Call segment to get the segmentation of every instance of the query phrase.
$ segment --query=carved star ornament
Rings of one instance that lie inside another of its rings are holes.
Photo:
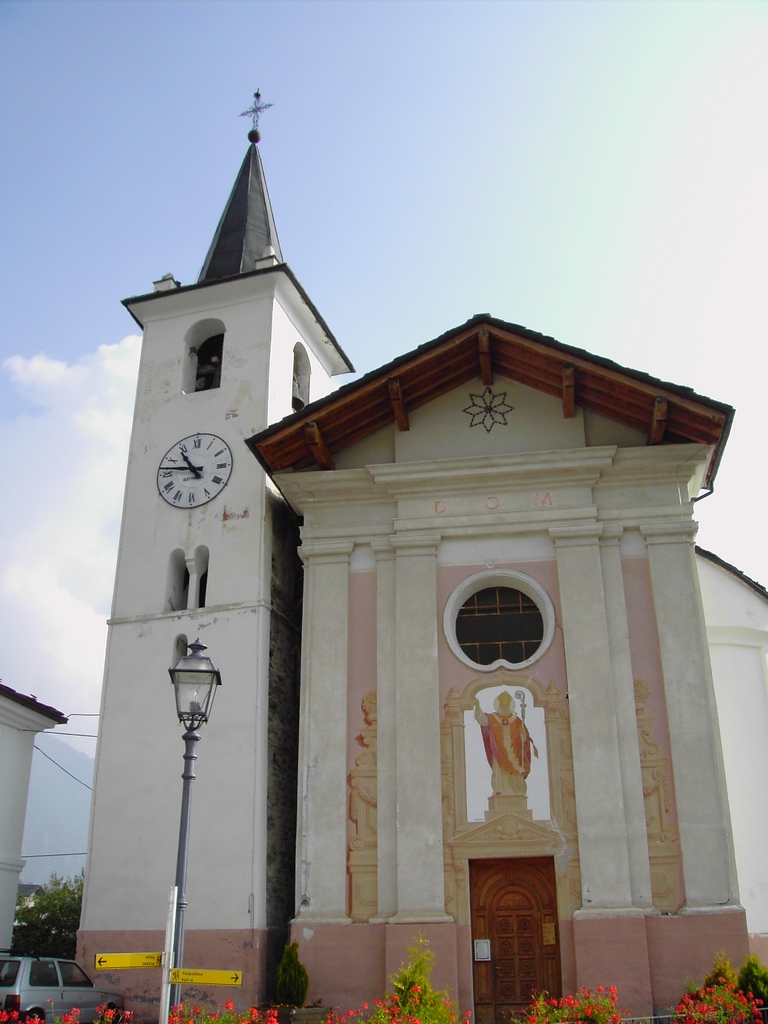
[[[481,425],[485,428],[486,432],[490,432],[494,425],[507,425],[507,415],[513,411],[514,407],[506,402],[507,391],[495,394],[489,385],[481,394],[470,393],[471,404],[461,410],[471,417],[470,427]]]

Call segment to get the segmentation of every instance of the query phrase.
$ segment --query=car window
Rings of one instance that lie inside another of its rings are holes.
[[[66,987],[92,987],[92,982],[81,968],[74,961],[65,961],[59,960],[59,968],[62,978],[62,984]]]
[[[35,960],[30,964],[29,983],[30,986],[43,987],[59,987],[59,982],[55,964],[52,960]]]
[[[20,961],[9,959],[0,959],[0,987],[9,987],[14,984],[19,971]]]

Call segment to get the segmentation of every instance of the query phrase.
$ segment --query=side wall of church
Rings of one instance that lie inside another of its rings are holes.
[[[721,731],[741,900],[746,910],[751,948],[765,963],[768,959],[768,886],[762,853],[768,843],[768,832],[764,816],[756,812],[756,794],[765,792],[768,782],[768,749],[764,740],[768,730],[768,597],[734,573],[701,555],[696,560],[702,591]]]

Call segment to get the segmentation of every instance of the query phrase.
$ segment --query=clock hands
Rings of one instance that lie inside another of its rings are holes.
[[[198,479],[202,477],[202,467],[197,467],[193,466],[191,462],[186,453],[182,451],[181,453],[183,458],[187,465],[193,472]]]
[[[186,455],[182,452],[182,456],[186,463],[186,466],[161,464],[160,469],[165,470],[177,471],[180,470],[184,472],[192,471],[196,478],[201,479],[203,475],[203,467],[198,467],[194,466]]]

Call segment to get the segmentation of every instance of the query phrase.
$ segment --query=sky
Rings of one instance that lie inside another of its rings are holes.
[[[766,251],[768,213],[768,2],[569,0],[368,0],[214,0],[0,0],[0,100],[3,112],[0,170],[0,452],[0,676],[6,684],[77,717],[97,713],[140,341],[120,299],[152,290],[152,281],[171,271],[184,285],[195,281],[247,146],[248,119],[239,117],[258,87],[271,108],[262,117],[260,147],[284,256],[359,371],[364,373],[484,311],[735,406],[736,418],[712,495],[696,505],[700,544],[768,585],[768,555],[761,534],[768,497],[764,458]],[[59,732],[93,734],[95,718],[75,717]],[[67,742],[93,754],[93,738],[69,736]]]

